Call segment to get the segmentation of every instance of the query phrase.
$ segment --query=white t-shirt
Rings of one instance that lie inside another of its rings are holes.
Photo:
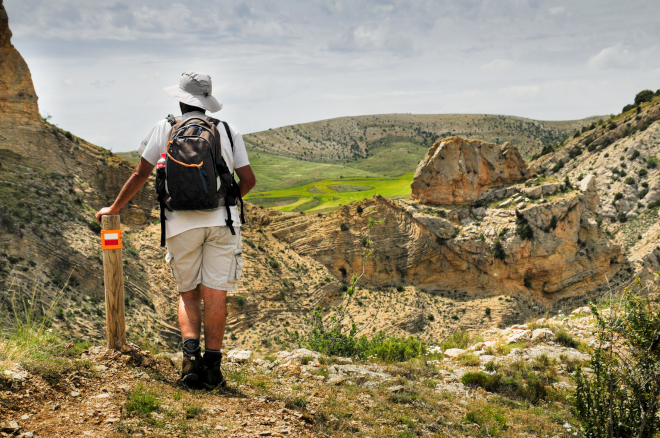
[[[222,207],[212,210],[166,211],[166,236],[169,238],[194,228],[217,226],[226,226],[226,207]],[[154,126],[137,150],[145,160],[155,166],[160,158],[161,154],[166,153],[166,149],[172,127],[166,118]],[[218,130],[220,132],[221,152],[229,170],[232,174],[235,168],[239,168],[249,165],[248,157],[245,145],[241,135],[233,125],[229,124],[234,144],[234,149],[232,155],[231,144],[223,125],[219,123]],[[230,210],[234,227],[240,227],[240,219],[237,206],[230,206]],[[208,117],[202,112],[190,112],[183,115],[183,120],[192,117]]]

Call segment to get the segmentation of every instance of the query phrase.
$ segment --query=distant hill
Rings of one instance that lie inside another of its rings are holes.
[[[499,143],[510,141],[519,148],[524,157],[528,159],[545,147],[565,140],[582,128],[602,118],[597,116],[580,120],[548,122],[510,116],[475,114],[416,115],[410,114],[386,114],[338,118],[288,126],[244,135],[252,166],[257,176],[257,186],[254,193],[301,186],[312,182],[335,178],[397,177],[414,171],[428,149],[437,139],[453,135]],[[134,152],[117,154],[136,163],[140,157]]]

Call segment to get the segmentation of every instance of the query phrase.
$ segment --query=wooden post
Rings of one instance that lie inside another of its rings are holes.
[[[124,294],[123,266],[122,261],[122,247],[113,249],[103,249],[104,281],[105,287],[106,318],[108,347],[117,350],[126,344]],[[120,230],[120,215],[104,215],[102,218],[102,230]]]

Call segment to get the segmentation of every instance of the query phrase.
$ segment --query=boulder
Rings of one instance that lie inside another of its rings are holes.
[[[450,358],[456,358],[465,353],[466,353],[467,350],[456,348],[451,348],[444,351],[444,356]]]
[[[532,332],[529,330],[512,330],[510,335],[506,339],[505,344],[512,344],[530,341],[532,337]]]
[[[583,306],[585,307],[580,307],[575,309],[570,313],[573,315],[581,315],[579,314],[589,315],[592,313],[591,310],[592,309],[588,306]]]
[[[596,212],[599,202],[599,196],[596,187],[596,177],[593,175],[588,175],[580,181],[580,189],[582,192],[585,205],[590,212]]]
[[[547,328],[542,328],[533,330],[531,340],[533,342],[548,342],[556,340],[556,337],[553,331]]]
[[[412,184],[412,198],[424,204],[446,205],[471,203],[479,200],[482,192],[492,186],[505,184],[526,179],[533,174],[515,146],[508,142],[502,146],[478,140],[471,140],[458,137],[450,137],[437,142],[430,148],[425,157],[420,163],[415,173]]]
[[[231,362],[240,363],[244,363],[249,361],[252,355],[252,351],[248,350],[244,350],[234,349],[236,350],[231,350],[226,354],[227,361]]]
[[[308,358],[314,360],[319,360],[320,354],[316,352],[304,348],[302,349],[297,349],[291,352],[283,351],[277,353],[277,359],[284,363],[288,362],[293,361],[300,363],[303,358]]]

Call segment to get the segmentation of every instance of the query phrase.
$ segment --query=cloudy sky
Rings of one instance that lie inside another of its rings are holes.
[[[159,119],[178,110],[177,103],[164,94],[161,88],[177,83],[181,73],[192,69],[208,73],[214,81],[214,93],[226,106],[217,116],[233,123],[244,133],[339,116],[384,113],[481,113],[514,115],[547,120],[562,120],[619,112],[641,89],[660,89],[660,3],[656,0],[569,0],[282,0],[278,1],[170,0],[92,1],[78,0],[5,0],[15,44],[30,65],[42,115],[51,114],[53,122],[77,135],[116,152],[133,150]]]

